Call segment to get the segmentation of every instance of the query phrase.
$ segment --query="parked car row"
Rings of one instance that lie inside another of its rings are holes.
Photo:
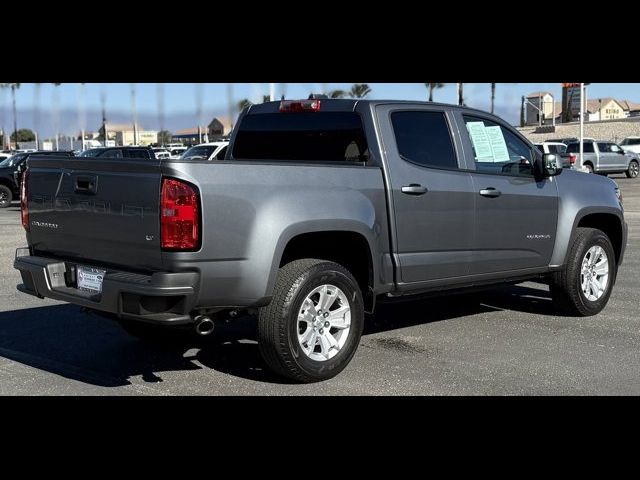
[[[580,158],[580,140],[576,138],[566,138],[556,139],[534,144],[543,154],[556,154],[563,168],[570,168],[603,175],[618,173],[624,173],[630,178],[637,178],[640,172],[640,137],[627,137],[619,144],[609,141],[597,140],[585,137],[583,144],[583,159]]]
[[[67,157],[72,157],[75,155],[70,151],[31,151],[29,152],[21,152],[4,159],[0,163],[0,208],[5,208],[9,207],[14,199],[19,199],[20,195],[20,185],[22,174],[26,166],[26,162],[32,155],[47,156],[53,155]]]
[[[85,158],[107,158],[171,160],[208,161],[224,159],[229,144],[228,140],[197,145],[189,148],[174,145],[171,149],[133,146],[93,148],[82,152],[74,151],[32,151],[13,154],[5,153],[0,154],[0,208],[6,208],[10,206],[12,201],[20,198],[20,183],[22,173],[26,167],[26,163],[29,157],[34,155],[43,156],[59,156]]]

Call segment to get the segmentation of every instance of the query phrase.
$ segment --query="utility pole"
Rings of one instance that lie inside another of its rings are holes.
[[[135,83],[131,83],[131,100],[132,104],[133,126],[133,137],[134,135],[133,141],[134,145],[137,145],[137,123],[136,100],[136,96]]]
[[[275,83],[270,83],[270,101],[275,101]]]
[[[107,132],[107,128],[106,117],[105,108],[103,105],[102,112],[102,122],[103,134],[104,138],[103,141],[105,148],[107,145],[108,136]]]
[[[233,100],[233,83],[227,83],[227,91],[228,111],[228,115],[231,131],[234,127],[234,116],[235,118],[234,110],[235,108]]]

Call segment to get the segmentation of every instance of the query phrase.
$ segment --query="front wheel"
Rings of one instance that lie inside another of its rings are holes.
[[[640,172],[640,168],[639,163],[635,160],[631,160],[633,161],[630,161],[628,169],[625,173],[628,178],[636,178]]]
[[[274,372],[304,383],[326,380],[340,373],[351,360],[359,344],[364,324],[364,312],[362,295],[358,284],[350,272],[340,265],[329,261],[313,259],[303,259],[288,263],[279,270],[271,303],[260,309],[258,327],[259,348],[265,361]]]
[[[599,313],[606,305],[609,299],[616,276],[616,262],[614,250],[610,240],[605,233],[600,230],[591,228],[578,228],[573,244],[567,256],[567,260],[563,270],[555,274],[550,285],[550,290],[554,303],[562,312],[576,316],[590,316]]]
[[[0,208],[7,208],[10,206],[13,199],[13,194],[10,188],[4,185],[0,185]]]

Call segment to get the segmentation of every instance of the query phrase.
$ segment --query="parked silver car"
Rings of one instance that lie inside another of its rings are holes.
[[[583,154],[584,158],[580,159],[580,146],[579,142],[572,142],[567,147],[566,153],[561,156],[565,165],[572,165],[576,168],[581,168],[590,173],[596,173],[605,175],[612,173],[624,173],[630,178],[636,178],[640,172],[640,159],[636,153],[628,151],[626,152],[622,147],[615,143],[607,141],[585,141],[583,144]]]

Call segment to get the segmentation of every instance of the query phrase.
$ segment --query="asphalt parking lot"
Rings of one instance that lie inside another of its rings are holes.
[[[109,320],[82,313],[78,307],[19,293],[15,288],[21,277],[12,267],[15,248],[26,245],[17,204],[0,212],[0,395],[359,395],[601,395],[640,394],[640,310],[638,281],[640,270],[640,181],[615,175],[623,193],[630,230],[626,256],[608,307],[599,315],[591,318],[569,318],[555,315],[546,286],[528,283],[471,294],[410,302],[380,308],[375,316],[368,318],[357,355],[343,373],[328,382],[309,385],[291,384],[271,374],[262,361],[254,337],[253,319],[246,318],[217,330],[215,334],[194,344],[148,345],[130,336]]]

